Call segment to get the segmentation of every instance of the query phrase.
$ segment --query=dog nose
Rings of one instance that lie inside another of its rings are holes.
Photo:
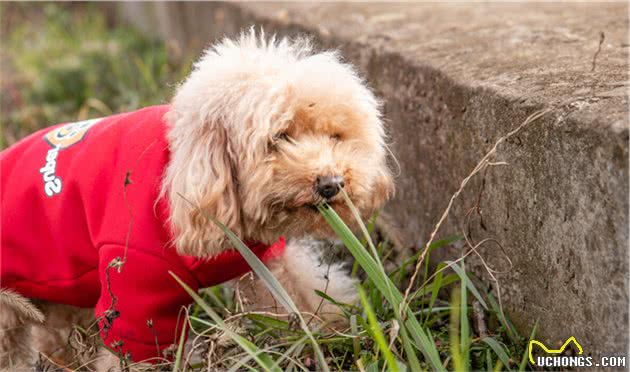
[[[329,199],[333,197],[345,186],[344,182],[343,177],[339,176],[323,176],[317,178],[316,183],[316,191],[322,198]]]

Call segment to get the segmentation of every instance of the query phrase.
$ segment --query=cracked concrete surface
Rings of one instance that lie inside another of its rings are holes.
[[[457,202],[439,237],[466,229],[466,212],[474,206],[483,183],[480,206],[482,217],[474,213],[469,230],[476,241],[490,236],[500,242],[514,264],[512,269],[498,276],[506,309],[520,330],[527,332],[538,319],[540,338],[552,346],[574,335],[589,355],[626,354],[628,347],[628,5],[623,3],[519,4],[364,4],[252,3],[230,4],[186,3],[139,4],[125,3],[125,15],[146,32],[173,40],[194,51],[223,35],[233,35],[250,24],[263,25],[268,32],[292,35],[303,32],[314,36],[321,46],[339,48],[344,57],[355,64],[384,101],[391,147],[400,164],[396,198],[387,206],[407,244],[416,248],[426,241],[454,191],[496,140],[520,124],[531,112],[553,105],[554,110],[500,147],[494,160],[509,163],[505,166],[495,166],[473,180]],[[508,267],[497,246],[487,245],[480,251],[492,267],[502,271]],[[477,259],[470,259],[466,267],[487,278]],[[602,31],[606,35],[592,72],[593,60]],[[458,256],[462,252],[455,248],[440,253],[441,258]]]

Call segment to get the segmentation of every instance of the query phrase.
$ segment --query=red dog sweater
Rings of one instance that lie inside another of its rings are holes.
[[[182,307],[193,301],[169,273],[170,270],[195,290],[223,282],[248,271],[249,266],[237,251],[229,250],[209,259],[180,256],[171,245],[172,235],[167,223],[168,203],[163,198],[158,200],[162,177],[169,158],[168,144],[165,137],[166,125],[163,118],[169,106],[155,106],[132,112],[104,118],[54,126],[34,133],[0,154],[0,194],[1,205],[0,286],[14,289],[24,296],[82,307],[94,307],[105,345],[138,361],[161,356],[161,350],[177,341],[178,315]],[[284,239],[269,246],[257,243],[248,245],[264,261],[280,254],[284,248]]]

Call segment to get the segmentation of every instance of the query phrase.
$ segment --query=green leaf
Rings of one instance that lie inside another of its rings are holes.
[[[461,296],[456,289],[451,293],[451,307],[449,331],[451,356],[454,370],[458,372],[465,372],[465,363],[463,359],[460,338],[461,305]]]
[[[356,365],[357,361],[360,359],[361,355],[361,351],[360,342],[358,337],[359,331],[358,333],[357,320],[357,315],[352,315],[350,319],[351,332],[354,337],[352,338],[353,352],[354,353],[353,357]]]
[[[186,328],[187,323],[188,322],[184,321],[179,341],[178,346],[175,357],[172,371],[175,372],[179,372],[184,346],[184,342],[186,338],[186,336],[187,330],[186,332],[187,326]]]
[[[428,283],[409,296],[411,302],[415,299],[419,297],[423,296],[433,291],[433,287],[435,279]],[[460,277],[456,274],[450,274],[443,277],[441,281],[440,287],[443,288],[451,284],[460,280]],[[439,272],[436,277],[440,275]]]
[[[204,216],[208,218],[224,232],[232,244],[240,253],[252,269],[265,285],[280,304],[289,312],[297,315],[300,321],[300,326],[309,337],[319,364],[319,367],[328,372],[329,370],[320,347],[311,332],[301,313],[286,291],[264,264],[239,238],[222,223],[211,216],[204,212]],[[187,200],[183,195],[179,194],[180,198],[181,197],[194,207],[194,204]]]
[[[486,368],[487,372],[491,372],[493,369],[493,360],[491,355],[491,351],[488,349],[486,349],[485,352],[485,356]]]
[[[258,347],[246,339],[236,333],[226,326],[221,317],[193,290],[187,285],[176,275],[172,272],[168,272],[185,290],[193,299],[210,317],[217,325],[217,326],[231,338],[240,346],[266,371],[282,372],[279,368],[273,368],[273,363],[270,357],[266,354],[261,352]]]
[[[465,275],[462,279],[462,283],[460,287],[461,298],[460,303],[460,338],[462,362],[464,369],[469,370],[470,368],[469,352],[470,344],[470,332],[468,314],[467,285],[468,279]],[[464,266],[464,260],[461,263],[461,271],[465,273]]]
[[[331,303],[337,306],[343,310],[345,310],[345,308],[355,308],[355,306],[351,304],[340,303],[326,293],[319,290],[315,290],[314,292],[319,296]]]
[[[499,305],[497,301],[492,294],[489,288],[484,287],[484,293],[485,293],[492,310],[496,315],[501,325],[505,328],[510,339],[514,344],[519,344],[521,340],[521,337],[514,326],[510,321],[505,315]]]
[[[505,349],[498,341],[491,337],[485,337],[481,339],[485,343],[492,349],[499,358],[503,364],[507,367],[509,366],[509,357]]]
[[[433,281],[431,296],[428,309],[427,315],[423,324],[426,326],[431,314],[431,310],[433,307],[438,295],[439,291],[442,287],[443,272],[441,269],[447,265],[441,262],[437,265],[436,270],[437,274]]]
[[[435,241],[429,247],[428,254],[436,249],[437,249],[463,239],[463,237],[458,235],[454,235],[449,237]],[[412,256],[408,258],[395,270],[391,273],[393,274],[397,273],[401,271],[405,271],[408,266],[417,261],[422,252],[422,249]]]
[[[465,283],[468,289],[475,297],[487,311],[488,307],[485,301],[475,286],[472,282],[468,277],[467,273],[456,263],[452,261],[444,261],[460,276],[462,283]]]
[[[537,320],[532,330],[529,338],[523,355],[519,367],[519,372],[523,372],[528,363],[529,341],[531,341],[535,336],[538,324]]]
[[[364,291],[359,287],[357,287],[360,299],[367,317],[370,331],[377,345],[383,354],[384,356],[390,371],[398,372],[400,371],[394,357],[389,348],[389,346],[382,332],[381,327],[371,306],[367,299]]]
[[[286,331],[288,327],[288,322],[283,320],[272,317],[259,314],[247,314],[246,317],[252,320],[261,324],[266,328],[279,329]]]
[[[274,367],[279,367],[280,363],[281,363],[286,359],[296,350],[300,347],[303,347],[306,342],[308,339],[308,335],[304,335],[303,337],[293,343],[276,361],[274,365]]]
[[[403,300],[403,296],[391,281],[377,265],[377,264],[370,254],[368,254],[357,238],[331,207],[327,205],[319,205],[318,208],[324,218],[364,270],[370,279],[390,304],[395,310],[396,316],[398,319],[399,308]],[[420,371],[420,366],[405,328],[409,329],[409,333],[414,339],[422,352],[435,370],[443,371],[444,369],[434,342],[421,327],[412,311],[406,305],[406,321],[399,319],[401,326],[401,336],[407,357],[412,371]]]

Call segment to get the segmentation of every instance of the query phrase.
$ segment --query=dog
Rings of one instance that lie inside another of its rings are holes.
[[[1,153],[2,237],[0,269],[4,300],[0,296],[0,368],[15,370],[26,368],[38,352],[62,365],[72,354],[64,348],[73,322],[87,329],[96,325],[104,344],[94,368],[101,371],[119,365],[119,360],[156,362],[178,338],[178,311],[193,301],[176,281],[175,276],[194,290],[230,280],[250,270],[247,264],[233,248],[215,219],[237,235],[270,267],[303,311],[316,312],[322,299],[313,290],[324,290],[324,271],[312,251],[313,240],[335,236],[316,208],[326,201],[349,224],[355,219],[340,193],[345,192],[364,218],[371,214],[393,195],[394,186],[387,160],[386,138],[380,103],[351,65],[344,62],[336,51],[316,52],[308,39],[268,38],[251,30],[234,39],[224,39],[204,52],[169,104],[78,123],[67,123],[40,130]],[[342,303],[354,300],[353,281],[335,266],[329,292]],[[255,298],[261,283],[254,283],[245,291]],[[252,300],[265,306],[264,297]],[[335,313],[333,305],[325,311]]]

